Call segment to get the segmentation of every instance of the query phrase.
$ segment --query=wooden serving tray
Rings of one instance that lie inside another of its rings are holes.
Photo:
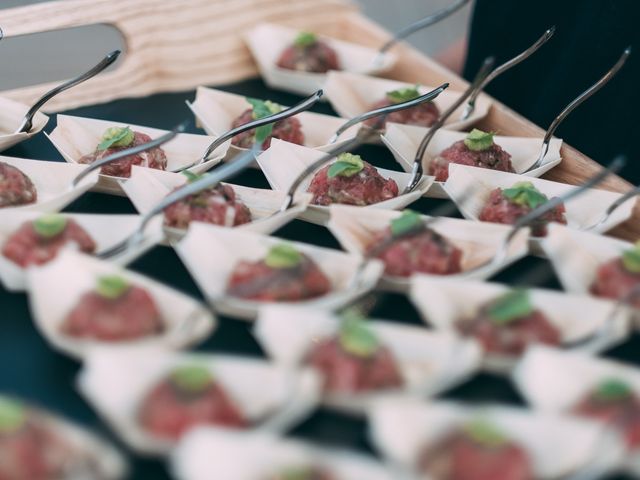
[[[276,22],[316,31],[335,37],[374,47],[381,45],[390,37],[389,32],[363,16],[349,0],[66,0],[10,9],[0,10],[4,35],[9,37],[95,24],[109,24],[118,29],[125,39],[126,51],[119,67],[57,97],[47,105],[47,111],[52,112],[128,97],[146,96],[154,93],[190,90],[200,85],[228,84],[256,76],[258,71],[241,37],[242,32],[263,21]],[[467,82],[407,44],[394,47],[400,61],[386,76],[399,80],[434,85],[447,81],[455,88],[464,89]],[[478,127],[514,136],[543,137],[543,130],[496,100],[487,118]],[[580,184],[600,168],[597,163],[565,143],[562,152],[563,162],[544,177],[569,184]],[[1,95],[29,104],[55,84],[45,84],[2,92]],[[634,241],[640,237],[640,206],[636,203],[633,219],[613,231],[612,235]],[[622,192],[630,189],[631,185],[619,177],[612,176],[602,184],[602,188]]]

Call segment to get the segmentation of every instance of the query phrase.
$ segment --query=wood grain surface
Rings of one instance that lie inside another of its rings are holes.
[[[257,75],[257,69],[242,39],[242,33],[259,22],[269,21],[306,28],[339,38],[374,47],[381,45],[390,35],[386,30],[361,15],[353,4],[347,0],[66,0],[4,10],[0,10],[3,31],[7,37],[100,23],[112,25],[120,31],[125,39],[126,51],[117,68],[59,96],[47,105],[47,111],[52,112],[129,97],[147,96],[154,93],[189,90],[201,85],[212,85],[236,82]],[[387,76],[399,80],[434,85],[447,81],[452,88],[463,89],[467,84],[463,79],[407,45],[396,46],[399,62]],[[480,128],[497,131],[504,135],[542,137],[544,130],[495,100],[490,115],[479,124]],[[562,152],[563,162],[544,177],[570,184],[580,184],[600,168],[599,164],[565,143]],[[2,92],[1,95],[29,104],[54,84],[46,84]],[[634,218],[613,231],[612,235],[630,240],[640,239],[640,206],[636,203]],[[621,192],[632,188],[629,183],[618,177],[611,176],[601,188]]]

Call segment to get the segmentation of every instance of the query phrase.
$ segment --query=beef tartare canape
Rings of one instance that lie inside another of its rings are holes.
[[[407,209],[401,216],[391,221],[390,226],[376,234],[366,250],[367,256],[377,258],[383,261],[385,265],[385,275],[400,277],[407,277],[415,273],[424,273],[442,275],[454,274],[462,271],[462,251],[443,236],[425,225],[420,215]]]
[[[439,109],[433,102],[429,101],[416,106],[399,111],[390,113],[384,118],[385,124],[388,122],[426,127],[432,126],[439,117],[440,113]],[[409,101],[419,97],[420,93],[417,86],[415,87],[409,87],[387,92],[385,98],[381,99],[370,106],[369,110],[373,110],[384,107]],[[378,128],[379,118],[372,118],[363,122],[370,127]]]
[[[623,252],[621,256],[610,260],[599,266],[596,273],[596,277],[591,286],[591,292],[596,296],[613,299],[621,299],[634,294],[634,289],[640,285],[640,242],[637,242],[633,247]],[[629,299],[629,303],[640,309],[640,293]]]
[[[444,182],[448,179],[450,163],[479,167],[495,170],[515,173],[511,160],[511,155],[494,142],[494,134],[481,131],[477,129],[473,129],[464,140],[457,141],[452,145],[444,150],[431,161],[428,168],[429,174],[435,176],[436,181]]]
[[[286,469],[285,469],[274,475],[267,478],[267,480],[335,480],[335,477],[324,470],[316,467],[295,467]]]
[[[227,285],[227,294],[239,298],[250,300],[270,302],[276,301],[293,302],[316,298],[329,292],[331,288],[331,282],[314,261],[288,244],[279,244],[271,248],[265,258],[256,262],[240,261],[236,266],[230,276]]]
[[[125,279],[116,275],[98,277],[95,289],[84,294],[76,305],[67,316],[62,328],[63,333],[69,336],[104,341],[127,341],[161,333],[164,327],[160,313],[153,298],[145,289],[131,284]]]
[[[29,177],[17,168],[4,162],[0,162],[0,208],[11,207],[35,203],[37,200],[37,192],[33,183]]]
[[[528,454],[523,448],[508,438],[494,426],[483,420],[475,420],[451,433],[423,453],[419,461],[419,470],[436,480],[534,480],[534,475]]]
[[[634,449],[640,447],[640,400],[628,384],[618,379],[612,378],[604,380],[585,396],[573,409],[574,414],[595,419],[606,423],[620,430],[624,437],[629,448]]]
[[[324,390],[331,393],[359,393],[400,387],[404,384],[401,374],[391,351],[383,345],[367,325],[365,320],[354,314],[348,316],[344,319],[339,332],[335,337],[322,340],[314,346],[307,356],[306,362],[324,375]]]
[[[503,295],[483,306],[473,318],[458,321],[457,328],[462,334],[475,337],[482,345],[486,351],[493,353],[513,356],[522,354],[529,345],[536,343],[541,343],[549,345],[560,345],[562,340],[560,333],[540,310],[536,309],[532,303],[528,292],[523,290],[514,290]]]
[[[144,429],[149,433],[157,437],[172,440],[177,440],[189,429],[198,425],[215,425],[233,428],[243,428],[248,426],[248,422],[241,411],[235,406],[232,400],[207,368],[192,365],[180,367],[173,370],[168,377],[155,386],[142,402],[139,411],[139,420]]]
[[[199,192],[172,204],[164,210],[164,226],[180,229],[187,229],[191,221],[203,222],[218,225],[233,227],[251,222],[251,212],[243,202],[237,198],[235,191],[231,186],[220,184],[219,185]],[[186,171],[182,173],[188,176],[189,182],[197,180],[200,176]]]
[[[80,158],[79,163],[88,164],[95,162],[120,151],[150,142],[152,138],[144,133],[132,131],[130,127],[111,127],[105,131],[100,142],[93,153],[84,156]],[[101,167],[101,173],[105,175],[127,178],[131,176],[131,170],[133,165],[146,167],[161,170],[166,170],[167,164],[167,158],[162,148],[158,147],[135,155],[128,156]]]
[[[337,203],[350,205],[365,206],[385,201],[398,196],[399,190],[397,183],[392,179],[386,179],[380,175],[376,168],[366,162],[358,155],[345,153],[338,156],[337,161],[319,170],[314,176],[307,191],[313,194],[312,203],[316,205],[328,206],[333,203]]]
[[[503,189],[499,188],[492,191],[479,216],[482,221],[512,225],[521,217],[549,201],[548,197],[542,193],[530,182],[518,182],[510,188]],[[547,226],[551,222],[566,224],[565,207],[561,204],[545,214],[531,225],[533,236],[542,237],[547,235]]]
[[[82,252],[90,254],[96,250],[96,244],[89,234],[74,220],[58,214],[48,214],[30,222],[26,222],[14,233],[9,237],[2,248],[2,255],[14,263],[24,268],[34,265],[42,265],[54,259],[61,249],[72,245]]]
[[[331,70],[340,70],[340,65],[337,53],[328,43],[319,39],[315,34],[308,32],[301,32],[297,36],[292,44],[283,51],[277,62],[277,66],[284,69],[312,73],[325,73]]]
[[[305,140],[300,121],[294,117],[290,117],[280,121],[241,133],[232,138],[232,144],[240,148],[251,148],[255,140],[257,133],[264,133],[265,140],[262,145],[262,149],[265,150],[270,147],[272,137],[294,144],[303,145]],[[255,120],[263,118],[278,113],[283,110],[283,107],[273,102],[247,98],[247,102],[253,107],[246,110],[232,122],[232,130]]]
[[[18,401],[4,397],[0,397],[0,480],[16,480],[25,479],[44,480],[65,478],[65,471],[70,465],[73,455],[72,450],[63,437],[56,434],[50,425],[39,415]]]

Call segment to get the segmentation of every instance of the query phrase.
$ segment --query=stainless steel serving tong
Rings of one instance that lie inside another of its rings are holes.
[[[33,119],[36,114],[46,103],[59,94],[92,78],[103,71],[116,61],[121,53],[121,50],[115,50],[107,55],[96,65],[84,73],[54,88],[47,92],[40,98],[33,105],[27,112],[20,125],[14,133],[27,133],[31,130]]]
[[[478,97],[487,86],[496,78],[528,58],[549,40],[555,34],[555,26],[547,30],[537,41],[524,51],[506,62],[495,68],[476,88],[472,93],[460,117],[460,121],[464,121],[471,117],[475,109],[476,101]]]
[[[285,200],[279,211],[282,212],[288,209],[293,203],[295,194],[297,190],[307,177],[338,155],[348,152],[353,149],[370,140],[375,136],[379,134],[379,127],[384,124],[384,120],[389,113],[406,109],[414,106],[434,99],[448,87],[448,82],[430,92],[415,99],[390,106],[385,107],[368,112],[349,121],[336,132],[338,136],[351,126],[368,119],[376,117],[380,117],[376,124],[373,128],[365,126],[361,127],[354,138],[339,147],[332,150],[305,168],[292,183],[287,192]]]
[[[449,87],[449,83],[444,83],[439,87],[427,93],[409,101],[389,105],[363,113],[345,122],[334,134],[328,142],[333,145],[343,133],[350,128],[355,125],[373,118],[381,116],[385,117],[391,113],[414,107],[433,100],[445,90]],[[377,124],[384,124],[383,118]]]
[[[409,193],[415,189],[420,179],[423,175],[423,170],[422,159],[430,142],[435,134],[445,123],[448,118],[462,105],[484,80],[489,73],[495,61],[493,57],[485,59],[482,66],[473,81],[465,92],[451,105],[449,109],[442,113],[438,119],[430,128],[417,149],[412,168],[412,176],[410,181],[402,194]]]
[[[535,163],[524,172],[525,173],[532,171],[541,166],[545,157],[548,152],[550,143],[553,135],[559,126],[574,110],[591,97],[608,83],[619,72],[626,62],[631,53],[631,47],[627,47],[618,60],[609,71],[593,85],[582,93],[561,111],[551,124],[545,134],[541,150]]]
[[[435,24],[448,17],[466,5],[471,0],[459,0],[454,3],[405,27],[400,30],[379,49],[378,53],[372,62],[372,66],[380,66],[383,62],[384,57],[387,51],[388,51],[399,42],[414,33]]]

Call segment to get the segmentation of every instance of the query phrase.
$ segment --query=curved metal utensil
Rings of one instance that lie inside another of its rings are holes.
[[[415,189],[423,173],[422,159],[430,142],[436,133],[445,123],[448,118],[460,107],[482,82],[489,73],[495,61],[493,57],[485,59],[482,66],[473,81],[468,88],[447,111],[443,112],[437,121],[431,127],[421,142],[416,152],[414,159],[412,170],[412,176],[410,181],[402,194],[409,193]]]
[[[425,28],[435,24],[448,17],[466,5],[471,0],[458,0],[458,1],[403,28],[399,31],[388,41],[380,48],[377,55],[374,59],[372,63],[375,67],[383,63],[384,56],[386,52],[399,42],[414,33]]]
[[[155,216],[160,214],[169,206],[189,196],[197,193],[203,190],[214,187],[219,183],[239,173],[250,165],[254,160],[255,156],[260,150],[260,145],[256,143],[253,148],[244,153],[232,162],[227,163],[218,169],[210,173],[204,175],[199,179],[186,185],[179,189],[174,191],[168,195],[148,212],[143,215],[140,223],[134,232],[126,238],[114,246],[106,250],[96,254],[97,258],[108,259],[117,256],[129,250],[142,242],[144,238],[144,232],[149,223]]]
[[[388,114],[414,107],[433,100],[439,96],[443,91],[449,87],[449,83],[445,83],[433,90],[412,100],[386,106],[363,113],[349,120],[343,124],[329,140],[329,144],[334,144],[343,133],[354,125],[379,116],[386,117]],[[379,123],[383,122],[385,118],[381,118]]]
[[[96,65],[86,72],[58,86],[47,92],[39,99],[35,103],[28,111],[15,133],[27,133],[31,130],[33,118],[38,111],[50,100],[59,94],[90,79],[103,71],[117,60],[122,51],[116,50],[107,55]]]
[[[545,135],[540,153],[535,163],[528,169],[524,173],[531,171],[541,166],[545,157],[548,152],[551,139],[559,126],[573,111],[597,92],[603,87],[619,72],[626,62],[631,52],[631,47],[627,47],[617,62],[606,74],[569,104],[554,120],[548,129]]]
[[[143,144],[130,148],[119,151],[91,164],[73,179],[71,184],[73,188],[83,179],[92,172],[106,165],[131,155],[137,155],[152,149],[157,148],[175,138],[180,133],[184,132],[191,120],[186,120],[172,129],[171,131],[155,139]]]
[[[280,121],[307,110],[317,103],[322,98],[324,91],[321,89],[294,106],[284,110],[276,114],[249,122],[233,129],[219,136],[206,150],[202,157],[195,162],[185,167],[185,169],[206,162],[214,151],[228,140],[242,133],[259,127]]]
[[[473,273],[490,265],[497,265],[503,262],[507,255],[509,245],[519,231],[534,222],[553,209],[560,205],[594,187],[601,183],[608,176],[619,171],[626,164],[626,158],[623,156],[618,156],[610,163],[608,167],[603,169],[581,185],[563,195],[553,198],[522,216],[513,224],[512,228],[503,241],[494,256],[472,269],[463,272],[463,276]]]
[[[490,83],[496,78],[528,58],[550,39],[555,34],[555,26],[549,29],[532,45],[527,49],[510,60],[495,68],[475,90],[470,97],[465,108],[460,117],[460,121],[465,121],[472,115],[475,110],[476,101],[478,97],[487,86]]]
[[[626,193],[610,205],[598,220],[591,225],[582,229],[586,231],[595,229],[606,222],[614,212],[628,200],[640,194],[640,184],[634,188]]]

